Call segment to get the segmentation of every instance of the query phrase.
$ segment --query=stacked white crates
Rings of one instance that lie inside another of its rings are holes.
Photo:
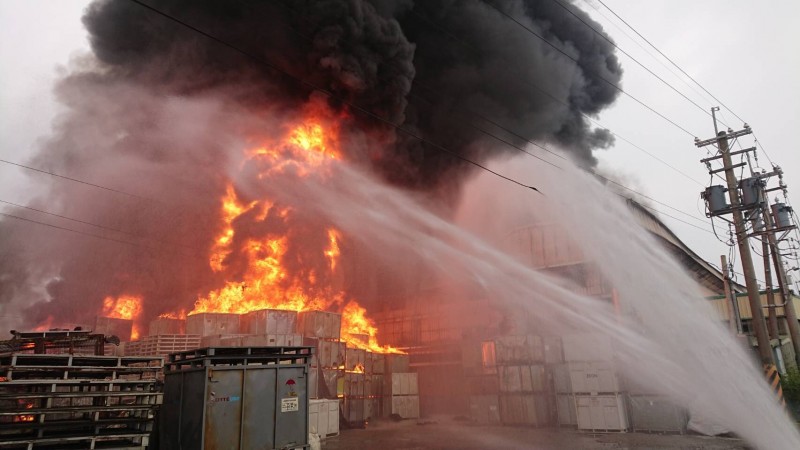
[[[323,311],[302,311],[297,315],[297,331],[302,336],[304,345],[313,347],[313,355],[309,369],[309,395],[311,399],[310,410],[312,415],[310,419],[312,433],[316,426],[322,439],[339,433],[340,410],[346,420],[350,421],[348,414],[349,403],[345,400],[345,388],[363,392],[364,388],[363,380],[346,377],[346,345],[341,340],[341,314]],[[360,409],[353,412],[363,414],[363,402]]]
[[[597,431],[627,431],[630,427],[623,390],[614,363],[614,353],[611,341],[607,336],[592,334],[565,335],[562,339],[563,354],[565,362],[553,368],[553,374],[559,422],[562,425],[577,425],[578,430]]]
[[[381,408],[381,415],[385,417],[392,416],[407,419],[420,418],[418,375],[410,371],[410,359],[408,354],[384,354],[383,358],[383,386],[380,398]]]
[[[494,347],[499,389],[499,413],[501,422],[506,425],[546,426],[552,424],[552,405],[548,390],[547,373],[545,369],[545,356],[543,340],[540,336],[530,335],[519,335],[515,336],[504,336],[496,339]]]

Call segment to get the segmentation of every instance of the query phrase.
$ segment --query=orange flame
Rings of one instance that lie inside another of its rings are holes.
[[[116,298],[109,296],[104,299],[102,315],[106,317],[130,320],[132,320],[133,324],[131,334],[131,339],[134,340],[138,339],[140,334],[138,322],[142,311],[142,298],[136,296],[124,295]]]
[[[257,202],[253,202],[248,205],[240,204],[233,186],[229,183],[226,189],[226,194],[222,202],[222,215],[224,228],[216,239],[212,248],[212,254],[209,263],[214,272],[223,270],[223,260],[230,254],[231,250],[230,246],[234,236],[234,230],[232,226],[232,221],[245,212],[253,208]]]
[[[357,304],[355,301],[349,301],[342,311],[342,340],[346,342],[348,346],[367,350],[377,353],[404,353],[398,349],[387,345],[383,346],[378,344],[377,335],[377,328],[372,320],[366,317],[366,309]],[[368,336],[367,341],[358,335],[364,335]]]
[[[346,295],[332,286],[320,286],[319,280],[336,273],[339,265],[341,233],[333,228],[327,228],[327,247],[320,249],[320,254],[328,260],[327,274],[308,270],[304,276],[296,276],[286,269],[284,262],[290,244],[291,230],[286,235],[235,242],[234,221],[247,212],[257,212],[256,219],[263,220],[273,215],[286,220],[294,211],[289,207],[275,205],[270,199],[261,199],[247,203],[238,197],[233,185],[229,184],[221,201],[221,226],[210,252],[209,266],[216,272],[226,271],[224,260],[233,252],[241,253],[246,259],[246,269],[243,274],[237,274],[236,280],[229,280],[220,288],[199,297],[189,315],[206,312],[244,313],[267,308],[299,311],[314,310],[330,311],[339,309],[346,299]],[[325,169],[331,162],[341,158],[338,124],[324,105],[311,102],[305,120],[286,128],[284,135],[247,152],[247,156],[259,166],[261,178],[277,174],[305,177],[313,173],[326,174]],[[377,328],[366,316],[366,310],[350,299],[342,312],[342,336],[348,345],[382,353],[402,353],[391,347],[377,345]],[[362,341],[355,338],[356,333],[367,336]]]
[[[340,251],[338,242],[340,238],[339,232],[335,229],[331,228],[332,229],[328,229],[329,245],[328,249],[324,253],[328,258],[330,262],[330,267],[332,272],[336,271],[337,260],[340,255]]]

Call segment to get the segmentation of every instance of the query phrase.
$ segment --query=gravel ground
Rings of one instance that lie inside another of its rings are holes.
[[[329,438],[323,441],[322,450],[386,450],[459,449],[463,450],[506,449],[682,449],[690,450],[711,449],[717,450],[730,449],[746,449],[745,443],[739,439],[690,435],[666,435],[635,433],[618,433],[600,434],[579,432],[575,429],[555,428],[538,429],[495,426],[479,426],[446,418],[436,418],[422,422],[410,420],[398,422],[386,421],[371,422],[365,429],[342,430],[339,436]]]

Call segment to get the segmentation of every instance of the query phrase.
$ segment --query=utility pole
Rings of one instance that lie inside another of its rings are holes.
[[[702,141],[695,139],[695,145],[699,148],[716,143],[720,154],[718,157],[709,158],[702,161],[707,162],[713,159],[721,158],[723,163],[723,169],[712,171],[712,174],[724,171],[727,183],[727,188],[731,206],[723,211],[732,215],[734,227],[747,289],[749,302],[752,313],[752,326],[757,341],[759,354],[762,364],[775,364],[760,300],[760,295],[749,245],[747,230],[745,224],[738,188],[738,181],[733,169],[737,167],[742,167],[744,163],[733,166],[729,144],[729,139],[751,134],[750,127],[736,132],[732,130],[718,132],[715,138]],[[717,202],[718,198],[712,196],[714,192],[722,192],[717,189],[711,192],[706,191],[706,195],[710,202]],[[716,209],[717,205],[711,210],[712,214],[721,214],[723,208]],[[712,108],[715,130],[716,126],[715,112],[718,108]]]
[[[800,333],[800,325],[790,297],[790,291],[786,273],[783,264],[782,258],[775,234],[777,230],[770,210],[766,194],[766,190],[762,185],[762,191],[765,201],[762,207],[762,213],[766,229],[766,235],[771,252],[780,289],[782,295],[784,311],[790,335],[795,353],[795,359],[800,367]],[[782,177],[779,167],[774,170]]]

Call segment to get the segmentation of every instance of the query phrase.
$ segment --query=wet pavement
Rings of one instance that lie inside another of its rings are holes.
[[[566,428],[546,428],[542,429],[476,425],[447,418],[436,418],[431,420],[421,421],[408,420],[399,422],[387,421],[372,422],[364,429],[342,430],[339,436],[328,438],[322,442],[322,450],[402,450],[457,449],[465,450],[506,449],[683,449],[690,450],[711,449],[715,450],[748,448],[741,439],[692,435],[668,435],[637,433],[586,433]]]

